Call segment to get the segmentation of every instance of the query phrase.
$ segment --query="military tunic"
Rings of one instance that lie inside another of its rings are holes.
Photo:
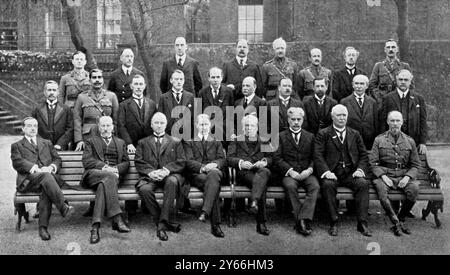
[[[313,90],[314,85],[313,81],[317,78],[324,78],[328,86],[327,90],[326,95],[330,96],[332,89],[332,71],[326,67],[318,66],[316,70],[313,65],[311,65],[300,71],[298,79],[299,81],[299,88],[298,92],[301,99],[302,99],[306,96],[314,95],[314,88]]]
[[[80,75],[74,70],[67,74],[62,77],[60,82],[59,89],[60,89],[59,94],[58,101],[72,108],[74,107],[76,101],[79,94],[82,93],[88,92],[91,86],[89,78],[89,73],[83,70]]]
[[[265,63],[262,67],[261,74],[262,81],[265,91],[264,98],[268,101],[278,97],[277,93],[280,80],[284,78],[288,78],[292,80],[293,84],[293,91],[292,96],[297,99],[299,99],[297,92],[298,91],[297,86],[297,77],[299,69],[297,63],[291,59],[287,58],[281,59],[275,58]]]
[[[97,97],[91,89],[88,93],[80,94],[76,102],[74,109],[74,139],[75,143],[83,141],[97,124],[100,117],[105,116],[111,116],[114,123],[114,129],[117,130],[117,119],[119,107],[117,96],[112,92],[102,89]]]

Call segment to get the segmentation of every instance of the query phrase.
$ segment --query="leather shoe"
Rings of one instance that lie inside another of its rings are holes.
[[[338,236],[338,233],[337,222],[333,222],[333,224],[332,222],[328,231],[329,235],[334,236]]]
[[[411,233],[411,231],[407,228],[403,222],[401,222],[399,223],[401,231],[405,234],[410,235]]]
[[[66,204],[64,209],[62,213],[61,214],[63,218],[69,218],[74,214],[75,210],[73,206],[70,206]]]
[[[50,234],[48,232],[46,227],[39,227],[39,234],[40,238],[44,241],[49,241],[51,238]]]
[[[415,216],[412,212],[408,212],[406,215],[407,218],[411,218],[414,219],[415,217]]]
[[[206,212],[202,211],[202,212],[199,217],[199,219],[198,217],[199,221],[204,222],[206,222],[208,218],[208,216]]]
[[[224,238],[225,235],[224,234],[219,225],[214,225],[211,227],[211,231],[212,235],[218,238]]]
[[[367,237],[372,237],[372,234],[368,228],[368,226],[364,223],[358,223],[357,228],[358,231],[363,235]]]
[[[305,236],[309,236],[312,232],[306,228],[305,220],[301,219],[303,220],[298,221],[296,225],[296,229],[297,233],[302,235]]]
[[[262,235],[267,236],[271,233],[270,232],[267,228],[265,224],[266,223],[258,223],[257,226],[257,233],[258,233]]]
[[[90,242],[91,244],[95,244],[99,242],[100,242],[99,228],[97,227],[93,227],[91,230]]]
[[[131,229],[127,227],[125,223],[124,223],[122,219],[120,219],[116,222],[113,221],[112,225],[112,229],[119,232],[120,233],[127,233],[131,232]]]
[[[400,237],[398,236],[402,236],[401,228],[400,223],[396,223],[393,227],[391,227],[392,232],[393,230],[394,235]]]
[[[252,202],[249,209],[249,213],[253,215],[256,215],[258,212],[258,208],[257,201],[255,200],[253,201]]]
[[[157,231],[157,238],[158,236],[159,240],[164,241],[168,241],[168,237],[166,232],[165,229],[165,228],[158,226]]]
[[[165,228],[169,231],[176,233],[179,233],[181,230],[181,225],[179,224],[167,222],[162,223],[164,224]]]

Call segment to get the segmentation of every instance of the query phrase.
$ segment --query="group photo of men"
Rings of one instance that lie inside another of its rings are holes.
[[[375,64],[371,73],[361,70],[358,65],[359,50],[350,46],[342,52],[343,66],[339,68],[322,67],[322,49],[310,48],[309,65],[303,69],[298,65],[295,56],[286,57],[287,43],[281,37],[273,42],[273,58],[261,65],[249,59],[249,43],[242,38],[235,45],[235,58],[208,69],[207,80],[202,79],[198,61],[189,56],[185,37],[174,39],[174,53],[162,65],[159,85],[161,92],[156,103],[150,96],[158,93],[149,87],[145,74],[134,66],[135,52],[130,47],[120,52],[120,65],[106,84],[101,67],[86,72],[86,53],[77,50],[72,57],[73,70],[64,75],[59,82],[48,80],[43,87],[44,102],[22,121],[23,139],[11,145],[12,166],[17,172],[17,192],[41,192],[35,218],[39,219],[39,237],[45,241],[52,240],[48,228],[53,203],[66,219],[73,215],[74,206],[65,200],[62,190],[68,186],[57,175],[61,168],[60,151],[82,152],[83,174],[79,187],[95,191],[95,199],[83,215],[91,218],[89,242],[96,245],[104,237],[100,229],[105,221],[111,221],[112,229],[120,233],[132,234],[133,217],[142,212],[150,217],[156,237],[161,241],[168,241],[173,233],[182,234],[183,228],[173,213],[178,211],[195,215],[200,222],[209,223],[209,231],[215,238],[227,238],[220,225],[236,226],[231,206],[246,210],[256,221],[256,233],[268,237],[272,232],[267,212],[266,190],[270,185],[283,187],[295,233],[306,237],[314,234],[316,209],[320,209],[327,214],[329,236],[340,236],[338,187],[349,187],[353,192],[357,231],[365,237],[372,237],[369,221],[369,188],[375,188],[381,205],[392,224],[388,227],[395,236],[412,233],[405,221],[414,216],[411,212],[419,192],[419,185],[416,180],[420,165],[419,154],[427,154],[427,106],[422,95],[415,90],[413,69],[398,58],[399,47],[395,40],[387,40],[384,48],[387,58]],[[130,167],[131,155],[140,178],[134,186],[142,201],[128,200],[122,205],[117,192]],[[249,201],[220,199],[221,186],[229,186],[229,167],[236,171],[236,184],[248,187],[251,191]],[[203,201],[200,209],[193,209],[187,195],[190,185],[203,191]],[[407,196],[400,204],[389,200],[389,190],[399,190]],[[164,190],[162,202],[155,195],[157,188]],[[304,199],[299,197],[298,188],[304,188],[306,195]]]

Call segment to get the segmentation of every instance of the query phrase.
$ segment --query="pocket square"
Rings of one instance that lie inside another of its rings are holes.
[[[416,108],[420,108],[420,105],[417,105]]]
[[[223,103],[223,100],[219,100],[220,103]]]
[[[336,136],[331,137],[334,139],[335,139],[338,137]]]

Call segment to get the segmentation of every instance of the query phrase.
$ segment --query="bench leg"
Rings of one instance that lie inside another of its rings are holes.
[[[442,224],[440,220],[439,221],[438,213],[440,209],[442,213],[443,211],[443,201],[429,201],[426,208],[422,210],[422,220],[426,220],[426,219],[430,213],[432,213],[434,217],[435,223],[437,228],[440,228]]]
[[[22,204],[16,204],[15,207],[15,215],[18,215],[18,220],[16,226],[16,231],[19,232],[23,231],[24,229],[22,226],[22,217],[28,225],[29,221],[29,213],[26,211],[25,204],[21,203]]]

